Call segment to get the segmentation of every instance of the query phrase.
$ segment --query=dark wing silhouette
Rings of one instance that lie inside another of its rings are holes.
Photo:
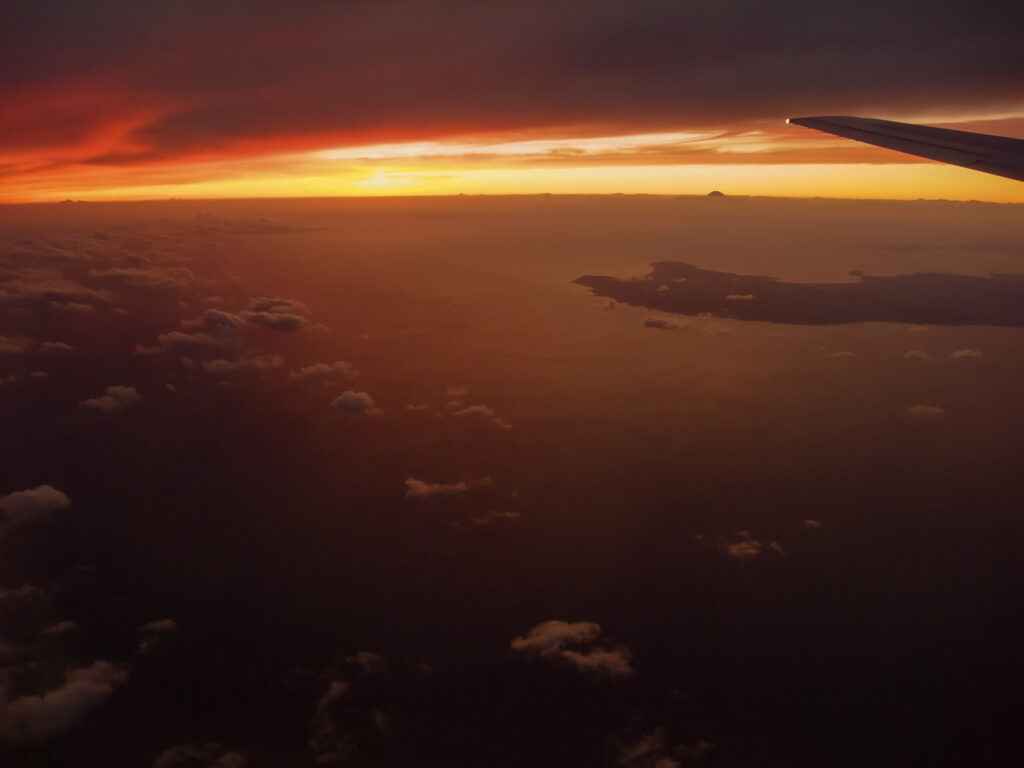
[[[882,147],[1017,180],[1024,181],[1024,140],[867,118],[843,116],[822,116],[788,119],[787,123],[799,125]]]

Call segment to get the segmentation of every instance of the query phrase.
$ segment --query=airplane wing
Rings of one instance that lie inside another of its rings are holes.
[[[787,119],[787,123],[799,125],[878,146],[1021,181],[1024,181],[1024,140],[867,118],[840,116],[824,116]]]

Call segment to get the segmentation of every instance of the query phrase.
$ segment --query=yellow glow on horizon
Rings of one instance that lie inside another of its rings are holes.
[[[702,195],[716,189],[730,195],[797,197],[981,200],[995,202],[1024,202],[1024,183],[937,163],[912,164],[698,164],[686,165],[480,168],[464,167],[420,169],[380,167],[332,173],[329,163],[322,173],[289,174],[285,171],[209,181],[121,186],[62,187],[59,198],[47,189],[24,202],[57,200],[67,198],[95,201],[188,198],[316,197],[397,195],[404,196],[474,194],[635,194]]]

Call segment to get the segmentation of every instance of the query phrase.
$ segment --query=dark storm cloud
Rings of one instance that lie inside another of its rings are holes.
[[[468,0],[351,2],[234,2],[94,0],[75,4],[22,3],[5,16],[0,44],[1,98],[20,107],[0,129],[0,147],[17,148],[79,144],[105,130],[131,128],[129,141],[92,153],[93,163],[122,164],[213,149],[241,142],[294,148],[348,141],[574,125],[625,131],[783,118],[786,114],[960,108],[1016,101],[1024,64],[1019,52],[1020,4],[1004,0],[978,5],[967,0],[812,4],[799,0],[759,3],[748,0],[684,3],[673,0],[573,0],[556,4],[534,0],[480,3]]]

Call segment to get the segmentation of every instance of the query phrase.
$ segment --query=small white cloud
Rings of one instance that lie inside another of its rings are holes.
[[[70,508],[71,504],[70,499],[62,492],[48,485],[41,485],[36,488],[12,493],[0,498],[0,530],[18,526],[48,517],[52,513]]]
[[[405,408],[408,413],[428,413],[436,416],[440,416],[440,414],[436,408],[426,404],[407,404]]]
[[[21,338],[0,336],[0,355],[19,355],[27,352],[32,343],[29,340]]]
[[[299,301],[277,297],[260,297],[250,300],[248,307],[249,311],[260,312],[266,312],[282,314],[301,314],[308,315],[310,311],[307,305]]]
[[[379,672],[385,665],[386,660],[381,654],[369,651],[362,651],[350,656],[345,657],[345,661],[359,667],[363,673],[368,674]]]
[[[491,478],[485,477],[478,480],[466,480],[453,483],[436,483],[420,480],[416,478],[410,477],[405,480],[406,490],[405,496],[411,498],[422,498],[440,495],[452,495],[464,493],[474,488],[489,487],[493,485]]]
[[[521,518],[521,513],[514,511],[489,511],[475,518],[470,521],[473,526],[485,526],[503,520],[517,520]]]
[[[22,696],[14,699],[6,699],[0,690],[0,735],[13,739],[29,741],[40,741],[71,730],[90,712],[102,704],[127,678],[127,671],[106,661],[96,661],[89,667],[72,671],[61,686],[43,694]]]
[[[640,736],[636,742],[620,747],[618,755],[618,765],[622,768],[680,768],[682,764],[681,759],[685,759],[688,764],[692,761],[696,761],[713,748],[712,744],[700,739],[695,746],[690,747],[680,744],[673,747],[669,746],[664,727],[658,727],[651,732]]]
[[[855,352],[848,350],[844,350],[840,351],[837,351],[830,354],[830,357],[839,359],[846,358],[856,358],[857,356]]]
[[[729,556],[736,559],[751,559],[770,552],[780,555],[785,554],[780,544],[776,541],[763,541],[755,539],[748,531],[743,530],[736,533],[732,539],[720,539],[719,548]]]
[[[123,410],[141,399],[135,387],[116,385],[107,388],[103,396],[80,401],[81,406],[98,410],[107,414],[111,414]]]
[[[77,629],[78,625],[74,622],[69,620],[64,620],[41,630],[41,634],[52,635],[63,635],[71,632]]]
[[[50,354],[58,354],[73,352],[73,347],[67,343],[61,342],[46,341],[41,343],[38,348],[39,352]]]
[[[200,365],[205,372],[215,375],[224,375],[244,370],[261,371],[283,367],[283,358],[276,354],[248,357],[243,357],[233,361],[222,359],[202,361]]]
[[[930,360],[932,359],[930,355],[927,351],[919,349],[911,349],[904,354],[904,358],[909,359]]]
[[[344,361],[337,361],[333,363],[317,363],[300,369],[290,374],[289,381],[306,383],[318,381],[329,383],[340,381],[349,381],[357,375],[357,371],[351,363]]]
[[[821,527],[821,522],[814,519],[804,519],[802,522],[805,527],[812,529],[817,529]]]
[[[511,429],[512,425],[508,421],[503,418],[498,416],[492,408],[483,404],[479,404],[466,407],[453,413],[454,416],[467,417],[480,420],[487,421],[503,429]]]
[[[49,373],[45,371],[33,371],[28,374],[30,378],[35,378],[40,379],[49,377]]]
[[[950,359],[959,359],[980,358],[983,356],[981,350],[967,348],[965,349],[956,350],[949,355]]]
[[[348,412],[364,413],[373,415],[383,413],[380,409],[376,408],[372,397],[367,393],[362,391],[358,392],[347,390],[332,401],[331,406],[337,409]]]
[[[457,385],[450,385],[446,387],[445,392],[446,396],[450,398],[456,398],[463,397],[468,394],[468,390],[465,386]]]
[[[669,285],[667,284],[662,284],[655,290],[658,292],[667,292],[671,290]]]
[[[631,677],[635,672],[630,663],[631,655],[627,647],[621,646],[611,649],[600,647],[590,647],[601,634],[600,625],[592,622],[569,622],[554,620],[535,625],[526,635],[514,638],[509,645],[513,650],[537,657],[567,663],[582,672],[603,674],[613,678]],[[580,650],[569,646],[583,646]]]
[[[945,414],[945,409],[937,406],[921,404],[911,406],[906,410],[911,417],[918,419],[925,420],[937,419]]]
[[[749,301],[755,298],[755,294],[730,294],[725,296],[725,299],[731,301]]]

